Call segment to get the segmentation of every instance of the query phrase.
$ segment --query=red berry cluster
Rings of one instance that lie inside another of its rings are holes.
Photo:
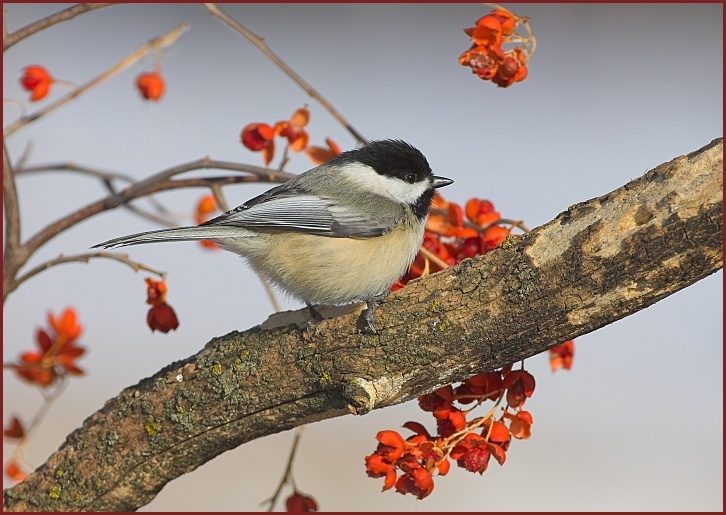
[[[459,263],[464,259],[477,257],[495,249],[508,237],[515,226],[525,230],[519,221],[503,220],[491,201],[477,198],[469,199],[464,209],[457,203],[446,201],[440,194],[436,193],[427,223],[422,248],[410,268],[409,272],[392,286],[392,290],[400,289],[412,279],[430,274]]]
[[[341,153],[340,147],[330,138],[325,139],[327,147],[309,145],[309,135],[306,128],[310,119],[310,111],[306,106],[296,110],[288,120],[281,120],[272,125],[265,123],[255,122],[247,124],[241,131],[240,140],[243,145],[250,150],[262,152],[264,162],[267,167],[275,156],[275,138],[280,137],[287,140],[288,149],[294,152],[305,151],[307,156],[315,165],[319,165],[331,159]]]
[[[503,88],[507,87],[526,78],[528,73],[527,66],[530,57],[536,45],[536,41],[529,27],[528,18],[518,16],[499,5],[493,11],[477,20],[474,27],[464,29],[465,33],[471,38],[472,46],[460,55],[459,60],[460,65],[471,67],[473,73],[483,80],[489,80]],[[527,29],[527,36],[521,35],[515,31],[521,25]],[[508,43],[516,45],[512,48],[506,49],[502,46]]]
[[[419,406],[423,411],[431,413],[436,421],[438,435],[431,435],[421,423],[410,421],[403,425],[415,434],[405,439],[395,430],[380,431],[376,437],[379,443],[375,451],[365,458],[367,475],[374,478],[384,477],[384,491],[394,487],[400,494],[411,494],[420,499],[427,497],[434,489],[433,474],[445,475],[449,472],[452,461],[465,470],[481,474],[487,469],[491,456],[502,466],[512,438],[529,439],[533,416],[522,408],[527,398],[532,396],[535,386],[534,377],[524,370],[512,371],[509,365],[500,370],[478,375],[466,380],[455,388],[450,384],[432,393],[419,397]],[[472,411],[490,399],[495,405],[483,416],[472,418]],[[506,400],[506,405],[499,416],[495,417],[497,408]],[[473,407],[466,409],[462,406],[473,403]]]

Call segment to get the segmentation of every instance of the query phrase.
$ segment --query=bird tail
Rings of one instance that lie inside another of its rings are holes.
[[[143,232],[112,239],[95,245],[91,248],[111,248],[157,242],[183,241],[204,240],[208,239],[213,240],[224,239],[232,237],[244,237],[246,231],[237,227],[181,227]]]

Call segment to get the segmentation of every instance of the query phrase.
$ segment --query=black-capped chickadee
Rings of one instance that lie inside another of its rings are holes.
[[[388,294],[392,285],[407,272],[422,243],[425,225],[435,189],[453,183],[451,179],[435,176],[423,154],[408,143],[398,140],[381,140],[341,154],[321,165],[309,170],[225,213],[198,226],[157,230],[116,238],[93,246],[107,248],[154,242],[194,240],[211,240],[224,249],[242,255],[255,271],[292,296],[306,303],[313,319],[321,318],[313,306],[324,305],[340,305],[365,301],[368,307],[362,314],[372,331],[375,305]]]

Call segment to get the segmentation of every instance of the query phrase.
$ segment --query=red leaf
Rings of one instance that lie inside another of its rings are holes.
[[[8,438],[12,438],[19,439],[24,437],[25,431],[21,422],[17,417],[13,416],[9,424],[3,431],[3,435]]]

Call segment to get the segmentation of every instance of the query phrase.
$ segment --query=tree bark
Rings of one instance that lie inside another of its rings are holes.
[[[4,491],[4,511],[132,511],[148,503],[167,482],[246,442],[307,423],[352,413],[359,414],[416,398],[439,387],[538,354],[555,345],[590,332],[636,312],[721,269],[723,262],[723,223],[722,219],[723,149],[721,137],[697,151],[661,165],[609,194],[570,207],[550,222],[518,238],[509,238],[498,250],[412,283],[389,296],[376,310],[378,334],[362,334],[356,327],[357,311],[321,322],[308,332],[280,316],[244,332],[233,332],[210,341],[198,354],[172,364],[118,394],[84,422],[45,463],[22,482]]]

